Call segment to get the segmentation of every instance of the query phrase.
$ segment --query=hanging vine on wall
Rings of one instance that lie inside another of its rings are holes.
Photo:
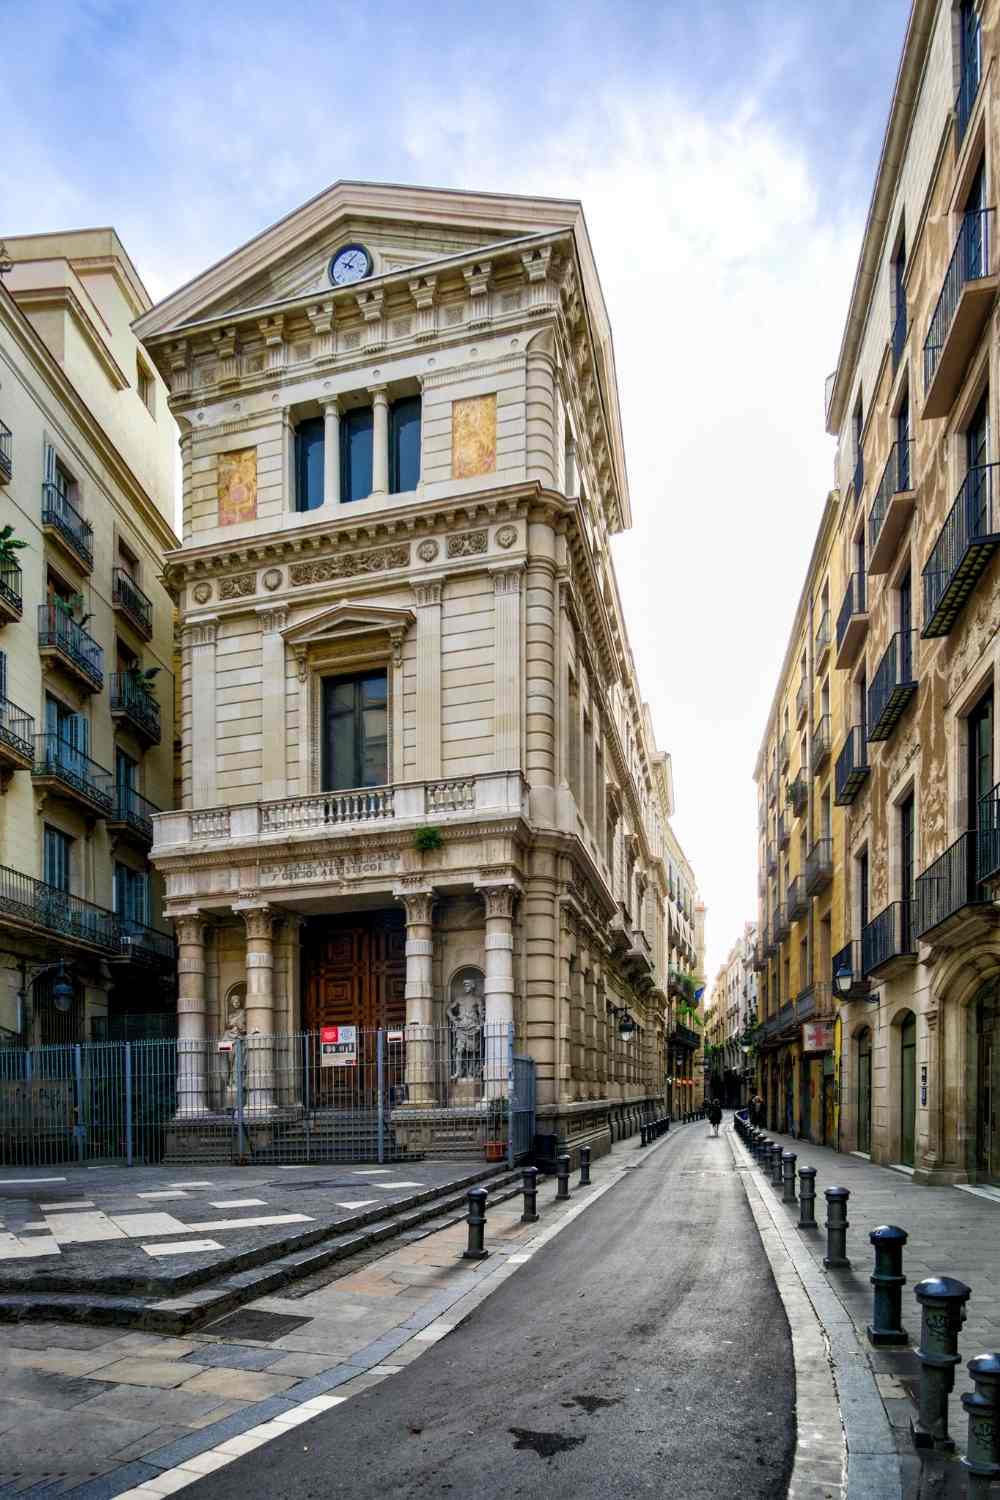
[[[414,848],[420,852],[427,852],[437,850],[443,847],[444,841],[442,834],[439,828],[431,826],[427,826],[416,829],[413,836]]]

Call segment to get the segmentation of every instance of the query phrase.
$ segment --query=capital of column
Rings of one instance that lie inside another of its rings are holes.
[[[319,404],[323,409],[325,415],[334,419],[339,418],[341,411],[340,396],[338,395],[319,397]]]
[[[519,887],[513,884],[490,886],[479,886],[479,891],[484,900],[487,920],[493,919],[512,918],[514,903],[520,892]]]
[[[388,405],[388,388],[386,384],[378,384],[367,387],[368,393],[373,397],[373,406],[378,407],[384,407]]]
[[[199,911],[170,914],[174,923],[178,946],[203,946],[207,922],[205,918]]]
[[[234,905],[232,910],[242,917],[246,926],[247,937],[251,940],[266,940],[272,938],[276,916],[274,909],[268,904],[257,904],[252,906]]]
[[[437,898],[435,890],[432,888],[424,890],[394,890],[394,896],[404,906],[407,926],[424,925],[431,925],[433,907]]]

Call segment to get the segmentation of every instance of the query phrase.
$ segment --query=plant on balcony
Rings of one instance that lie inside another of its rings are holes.
[[[15,563],[17,559],[16,555],[17,551],[24,549],[28,546],[27,542],[17,538],[14,534],[14,527],[10,524],[6,524],[0,530],[0,567]]]
[[[84,613],[85,600],[83,594],[75,593],[66,598],[56,595],[52,601],[57,611],[83,629],[93,617],[91,613]]]
[[[413,844],[415,849],[420,852],[428,852],[437,850],[443,847],[444,841],[443,836],[439,828],[432,826],[425,826],[415,830],[413,837]]]
[[[152,686],[153,680],[162,669],[158,666],[145,669],[137,667],[130,668],[124,674],[126,681],[135,688],[136,692],[152,704],[156,701]]]

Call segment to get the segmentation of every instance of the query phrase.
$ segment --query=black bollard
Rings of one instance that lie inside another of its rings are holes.
[[[875,1264],[870,1280],[874,1289],[872,1322],[867,1327],[868,1340],[875,1347],[908,1345],[909,1337],[901,1322],[902,1288],[907,1279],[902,1273],[902,1253],[908,1238],[907,1232],[895,1225],[883,1225],[870,1232],[869,1239],[875,1250]]]
[[[796,1169],[797,1157],[795,1153],[785,1152],[782,1155],[782,1202],[795,1204],[796,1200]]]
[[[765,1137],[761,1142],[757,1154],[757,1164],[765,1172],[769,1171],[771,1158],[771,1152],[773,1143],[770,1139]]]
[[[923,1279],[914,1289],[922,1314],[920,1346],[917,1351],[921,1366],[917,1420],[911,1421],[911,1434],[916,1448],[932,1447],[952,1451],[955,1445],[948,1432],[948,1402],[954,1383],[955,1368],[959,1362],[958,1336],[965,1319],[965,1304],[971,1295],[970,1288],[960,1281],[949,1277]]]
[[[970,1500],[989,1500],[992,1483],[1000,1478],[1000,1453],[997,1441],[997,1424],[1000,1413],[1000,1353],[993,1352],[980,1355],[969,1361],[967,1367],[975,1387],[974,1392],[962,1394],[962,1404],[968,1415],[968,1433],[966,1453],[961,1462],[969,1474],[967,1494]]]
[[[523,1169],[522,1176],[523,1210],[521,1218],[521,1223],[530,1223],[537,1222],[539,1218],[537,1210],[537,1185],[538,1169],[532,1166]]]
[[[470,1189],[467,1193],[468,1212],[467,1216],[468,1230],[468,1244],[462,1258],[478,1260],[487,1258],[489,1251],[484,1248],[484,1238],[486,1222],[486,1205],[488,1197],[488,1189],[480,1187]]]
[[[580,1169],[579,1186],[587,1186],[591,1184],[590,1174],[591,1156],[591,1148],[588,1146],[581,1146],[580,1151]]]
[[[640,1146],[645,1147],[648,1143],[647,1128],[644,1124],[641,1128],[640,1137]]]
[[[827,1231],[827,1248],[823,1263],[826,1268],[850,1267],[851,1263],[846,1255],[846,1231],[850,1227],[847,1217],[847,1209],[850,1193],[848,1189],[841,1187],[833,1187],[825,1190],[827,1209],[826,1227]]]
[[[557,1184],[556,1201],[568,1200],[571,1196],[569,1191],[570,1157],[567,1153],[557,1157],[556,1168]]]
[[[817,1227],[815,1216],[815,1186],[816,1172],[815,1168],[804,1167],[798,1171],[799,1185],[799,1214],[798,1229],[813,1229]]]
[[[780,1187],[782,1183],[782,1163],[783,1149],[778,1143],[772,1146],[770,1166],[770,1173],[772,1185]]]

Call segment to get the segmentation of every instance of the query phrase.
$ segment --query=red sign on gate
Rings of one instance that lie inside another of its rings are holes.
[[[357,1027],[353,1026],[328,1026],[320,1028],[320,1041],[321,1063],[322,1067],[355,1066],[357,1062]]]

